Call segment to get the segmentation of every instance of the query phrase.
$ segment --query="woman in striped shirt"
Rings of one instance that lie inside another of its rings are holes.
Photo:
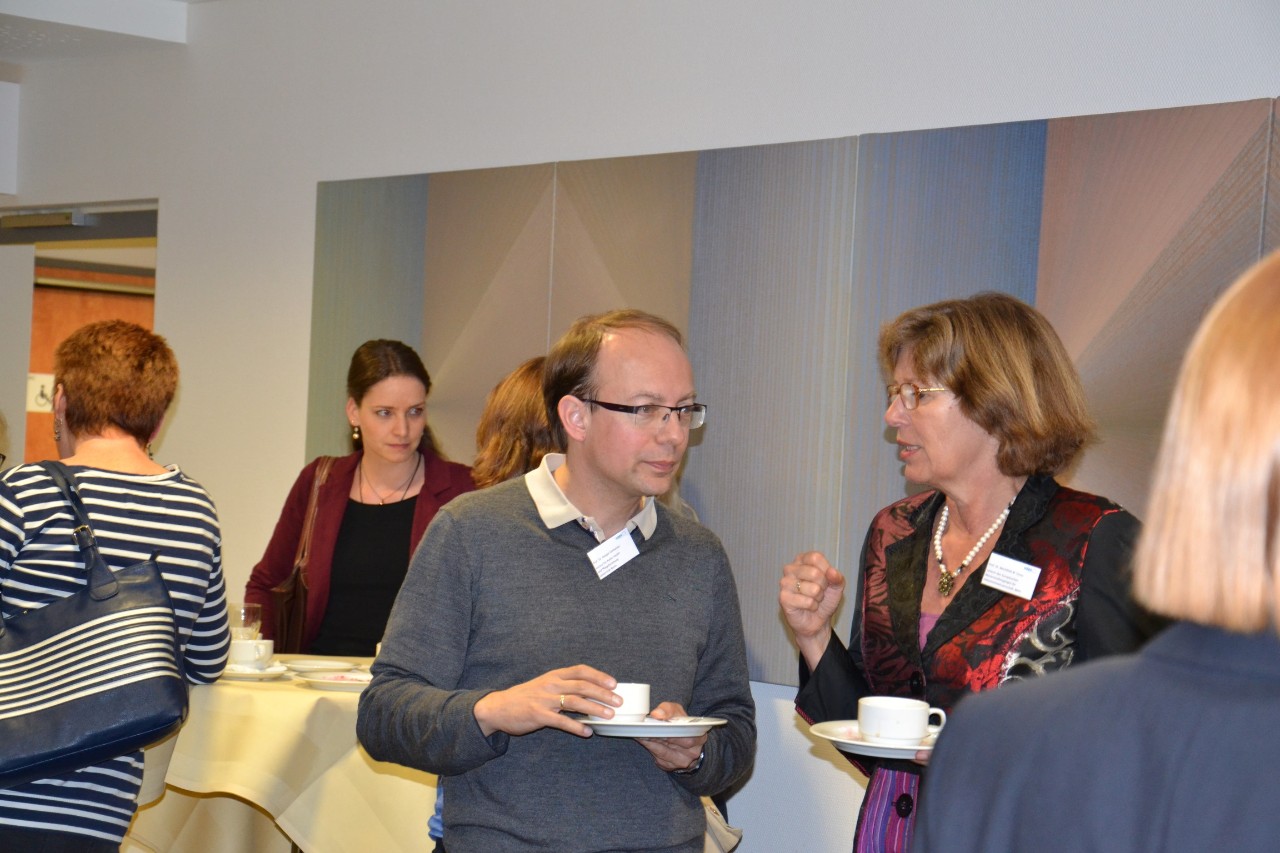
[[[177,361],[164,339],[130,322],[106,321],[83,326],[59,345],[55,358],[54,432],[60,458],[70,467],[105,561],[114,569],[129,566],[155,555],[174,605],[188,681],[208,685],[222,673],[229,637],[221,562],[221,538],[215,507],[204,489],[174,466],[163,467],[150,459],[149,448],[177,388]],[[139,751],[63,775],[0,790],[0,850],[67,851],[118,851],[135,810],[144,765]],[[0,608],[7,619],[77,592],[84,584],[80,555],[71,544],[72,512],[41,467],[23,464],[0,477]]]

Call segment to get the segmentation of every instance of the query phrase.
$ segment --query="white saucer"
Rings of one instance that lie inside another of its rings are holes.
[[[840,720],[815,724],[810,727],[810,733],[832,742],[840,751],[873,757],[910,759],[914,758],[917,752],[932,750],[941,727],[936,725],[928,725],[928,733],[921,743],[906,745],[891,745],[863,740],[857,720]]]
[[[233,680],[270,680],[279,678],[288,671],[285,666],[278,664],[272,665],[263,669],[255,669],[243,665],[227,664],[221,678]]]
[[[372,676],[368,673],[357,671],[335,673],[299,674],[295,677],[309,687],[314,689],[345,692],[360,692],[371,682]]]
[[[718,718],[704,717],[678,717],[671,721],[661,720],[648,717],[641,721],[628,721],[598,720],[583,718],[582,722],[589,726],[599,735],[613,737],[641,738],[676,737],[694,737],[705,733],[713,727],[727,724],[727,720]]]
[[[304,659],[285,661],[284,664],[290,671],[302,673],[323,672],[335,672],[348,671],[356,668],[356,664],[343,660],[330,660],[322,659]]]

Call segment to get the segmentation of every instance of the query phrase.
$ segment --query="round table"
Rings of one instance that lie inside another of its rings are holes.
[[[355,725],[359,693],[318,690],[288,674],[280,679],[261,681],[221,679],[213,685],[192,688],[189,718],[175,738],[149,751],[140,808],[122,850],[174,853],[215,853],[246,850],[285,853],[295,847],[309,853],[345,851],[421,851],[430,847],[426,821],[434,807],[436,777],[397,765],[373,761],[356,742]],[[278,663],[317,656],[280,655]],[[342,658],[365,667],[372,659]],[[171,749],[168,764],[164,768],[164,753]]]

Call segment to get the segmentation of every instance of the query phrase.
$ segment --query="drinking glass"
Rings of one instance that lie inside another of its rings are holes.
[[[229,616],[231,635],[232,639],[245,639],[252,640],[259,639],[262,619],[261,605],[254,603],[231,603],[229,607]]]

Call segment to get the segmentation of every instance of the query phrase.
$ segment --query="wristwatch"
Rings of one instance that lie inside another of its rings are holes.
[[[700,753],[696,761],[692,766],[685,769],[672,771],[676,775],[690,775],[700,770],[705,758],[705,747]]]

